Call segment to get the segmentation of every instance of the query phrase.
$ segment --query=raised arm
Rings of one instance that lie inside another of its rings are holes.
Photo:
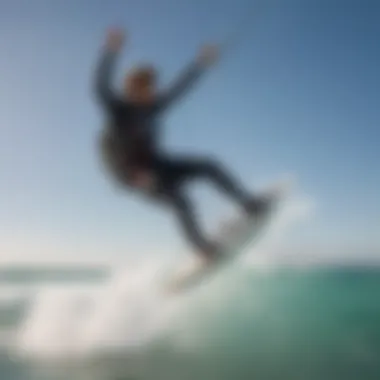
[[[164,110],[171,106],[174,102],[180,99],[184,94],[188,92],[191,88],[198,80],[210,65],[215,62],[218,56],[218,49],[214,46],[208,46],[203,48],[197,60],[189,65],[169,89],[165,91],[161,97],[160,104],[160,109]]]
[[[107,108],[112,107],[115,103],[117,98],[114,90],[112,86],[113,75],[118,54],[120,52],[124,39],[124,34],[119,30],[111,30],[108,34],[106,44],[101,53],[101,55],[95,71],[95,77],[94,84],[95,94],[100,103]]]

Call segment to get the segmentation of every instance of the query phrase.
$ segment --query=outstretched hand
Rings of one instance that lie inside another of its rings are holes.
[[[106,40],[106,45],[107,49],[111,51],[116,52],[120,51],[124,44],[126,37],[126,33],[120,28],[111,28],[107,31]]]
[[[198,56],[198,63],[202,65],[203,66],[208,67],[214,64],[219,60],[220,54],[220,49],[218,45],[204,45],[201,49]]]

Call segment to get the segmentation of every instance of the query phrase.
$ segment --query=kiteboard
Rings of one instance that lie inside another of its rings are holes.
[[[248,246],[253,246],[265,235],[284,201],[289,190],[290,186],[290,182],[279,182],[272,185],[261,193],[267,199],[268,205],[265,211],[260,216],[244,217],[228,221],[218,230],[216,239],[222,247],[217,260],[206,260],[202,258],[196,257],[189,263],[181,266],[170,276],[167,289],[171,292],[179,292],[193,287],[201,283],[216,271],[239,257]]]

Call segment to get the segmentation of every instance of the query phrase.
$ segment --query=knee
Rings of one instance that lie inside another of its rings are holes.
[[[190,208],[190,203],[187,197],[183,194],[179,194],[176,192],[171,192],[173,193],[168,193],[166,194],[167,198],[167,202],[178,212],[182,213],[187,212]]]
[[[222,166],[220,162],[215,159],[211,158],[206,158],[208,159],[204,159],[202,163],[202,172],[207,175],[214,175],[221,172],[222,170]]]
[[[173,199],[173,205],[177,212],[184,213],[188,213],[188,212],[190,209],[190,203],[186,197],[184,196],[178,196],[174,198]]]

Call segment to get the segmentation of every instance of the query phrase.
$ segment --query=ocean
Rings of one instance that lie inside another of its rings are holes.
[[[59,379],[82,380],[191,380],[258,379],[265,380],[380,379],[380,268],[361,266],[319,266],[286,268],[270,267],[260,268],[239,264],[228,267],[202,285],[186,293],[176,295],[165,293],[162,284],[163,266],[148,260],[115,271],[81,272],[59,271],[29,269],[0,271],[0,380],[48,380]]]

